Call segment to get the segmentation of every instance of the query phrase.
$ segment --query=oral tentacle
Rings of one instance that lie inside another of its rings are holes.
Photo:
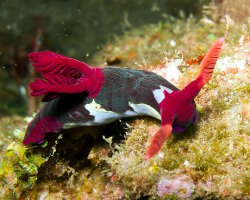
[[[145,158],[145,160],[147,160],[151,158],[157,153],[158,153],[161,148],[162,144],[168,139],[171,134],[172,130],[172,126],[171,124],[167,124],[163,126],[162,126],[157,132],[154,136],[148,149]]]

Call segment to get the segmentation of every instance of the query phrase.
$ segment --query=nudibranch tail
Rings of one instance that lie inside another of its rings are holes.
[[[168,139],[171,134],[172,130],[172,126],[171,124],[167,124],[163,126],[162,126],[154,136],[148,149],[145,158],[145,160],[147,160],[154,156],[160,150],[163,143]]]
[[[56,132],[62,128],[63,126],[63,125],[57,118],[53,116],[49,116],[45,117],[41,116],[40,112],[38,112],[34,118],[28,125],[23,142],[24,145],[28,145],[32,143],[39,143],[43,142],[44,138],[46,133],[51,132]]]
[[[187,101],[191,101],[196,97],[203,86],[207,83],[208,83],[211,78],[213,74],[213,71],[220,54],[222,46],[224,42],[224,38],[223,37],[218,39],[217,40],[212,46],[204,58],[201,64],[201,70],[200,74],[197,79],[193,81],[188,85],[181,91],[180,91],[183,95],[183,96]]]
[[[48,101],[61,95],[61,94],[65,94],[80,93],[86,91],[90,93],[91,97],[95,97],[100,90],[104,78],[102,72],[101,68],[92,68],[86,64],[82,62],[75,59],[69,58],[59,54],[49,51],[43,51],[41,52],[33,52],[28,55],[30,60],[35,68],[37,72],[41,73],[44,79],[37,78],[34,82],[30,83],[30,86],[32,90],[31,95],[36,96],[45,95],[42,101]]]

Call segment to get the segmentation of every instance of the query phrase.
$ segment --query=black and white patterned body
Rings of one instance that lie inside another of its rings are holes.
[[[42,117],[47,116],[55,116],[59,121],[63,123],[63,128],[69,128],[79,126],[89,126],[106,124],[125,117],[131,117],[141,115],[146,115],[151,116],[160,120],[161,117],[158,103],[164,98],[163,93],[164,89],[171,93],[174,90],[178,90],[176,87],[163,78],[151,72],[131,69],[112,67],[107,67],[102,69],[104,76],[104,81],[101,89],[97,96],[93,99],[89,98],[86,92],[77,94],[66,95],[50,101],[44,104],[44,106],[41,111]]]

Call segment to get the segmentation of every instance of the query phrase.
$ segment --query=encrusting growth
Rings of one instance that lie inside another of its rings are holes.
[[[147,115],[161,120],[162,127],[155,135],[147,152],[145,159],[153,157],[160,149],[162,145],[168,138],[172,132],[181,132],[196,122],[197,118],[196,105],[194,99],[204,85],[211,79],[214,67],[219,56],[224,39],[220,37],[210,49],[201,64],[201,72],[198,78],[185,87],[183,90],[179,90],[173,85],[162,77],[147,71],[115,67],[93,68],[82,62],[48,51],[30,53],[29,57],[37,71],[42,75],[44,79],[37,79],[30,85],[33,96],[45,95],[43,99],[46,102],[28,126],[23,143],[25,145],[32,143],[39,143],[43,141],[46,133],[57,132],[63,129],[80,126],[92,126],[106,124],[125,117],[132,117],[142,115]]]

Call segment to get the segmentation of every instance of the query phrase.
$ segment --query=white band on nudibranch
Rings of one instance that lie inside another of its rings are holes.
[[[164,97],[165,99],[164,90],[168,92],[169,94],[173,92],[174,91],[166,87],[162,86],[160,86],[160,89],[157,89],[153,91],[153,93],[154,97],[158,104],[159,104],[163,101]]]
[[[152,107],[146,104],[141,103],[137,104],[130,102],[128,102],[129,106],[134,110],[127,110],[126,112],[122,113],[118,113],[104,109],[101,105],[95,102],[94,98],[91,103],[84,105],[85,109],[89,111],[89,115],[90,115],[94,116],[94,120],[91,120],[87,122],[78,122],[66,123],[63,128],[70,128],[81,125],[88,126],[96,125],[105,124],[109,123],[121,118],[126,117],[130,117],[142,115],[148,115],[158,119],[161,120],[161,116],[159,112]],[[155,98],[158,103],[161,102],[164,98],[164,90],[166,90],[169,94],[173,91],[163,86],[160,86],[160,89],[155,90],[154,89],[153,94]],[[76,110],[76,114],[80,116],[83,115],[77,111]],[[69,112],[69,117],[73,119],[74,117]]]
[[[155,109],[150,106],[146,104],[141,103],[139,104],[132,104],[134,103],[129,102],[129,106],[133,108],[134,112],[138,114],[136,115],[148,115],[158,119],[161,120],[161,118],[160,113],[155,110]]]
[[[117,113],[110,111],[104,109],[100,104],[96,103],[94,98],[90,104],[86,104],[85,107],[90,113],[90,115],[94,116],[94,121],[91,121],[90,124],[106,124],[114,121],[120,118],[122,116],[118,113]]]

